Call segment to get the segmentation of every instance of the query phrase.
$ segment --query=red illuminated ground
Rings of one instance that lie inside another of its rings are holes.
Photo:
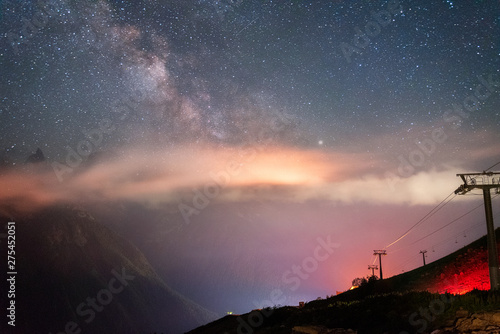
[[[454,260],[439,268],[431,277],[428,282],[423,282],[423,285],[426,286],[426,290],[433,292],[459,294],[464,294],[474,289],[487,290],[490,288],[489,276],[488,259],[487,251],[484,246],[479,248],[470,248],[464,253],[458,255]]]

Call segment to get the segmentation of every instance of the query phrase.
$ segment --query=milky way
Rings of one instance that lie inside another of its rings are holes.
[[[459,185],[458,172],[481,171],[499,161],[500,91],[500,3],[496,1],[256,1],[252,0],[122,1],[1,1],[0,78],[0,161],[4,168],[0,181],[6,191],[0,194],[0,200],[17,204],[24,210],[63,201],[131,200],[154,207],[171,206],[180,225],[187,218],[198,223],[189,225],[190,234],[203,224],[217,226],[217,220],[249,222],[287,236],[289,224],[299,224],[301,233],[293,233],[275,245],[269,239],[257,246],[283,252],[283,258],[269,256],[264,277],[253,277],[263,296],[278,283],[280,274],[294,262],[310,253],[318,236],[333,232],[344,253],[333,261],[346,269],[342,274],[329,273],[310,281],[310,289],[289,298],[293,301],[342,287],[367,264],[373,248],[385,246]],[[39,146],[49,163],[42,167],[27,167],[22,164]],[[267,255],[252,253],[257,245],[245,239],[240,246],[251,253],[248,265],[258,266]],[[356,237],[346,224],[367,232],[356,243],[366,245],[353,251],[341,241]],[[219,186],[209,205],[196,204],[197,191],[212,191]],[[297,254],[288,241],[302,236],[305,243]],[[242,263],[229,270],[241,278],[248,269]],[[458,205],[441,217],[443,223],[457,215]],[[224,266],[220,249],[212,248],[217,260]],[[272,274],[271,263],[286,263]],[[189,291],[181,280],[170,283]],[[190,240],[183,229],[178,240]],[[433,230],[430,226],[415,237],[420,237]],[[472,224],[465,222],[459,228],[468,230]],[[191,258],[193,271],[200,260]],[[394,264],[391,274],[402,270]],[[461,202],[473,205],[469,196]],[[400,255],[400,261],[416,252]]]

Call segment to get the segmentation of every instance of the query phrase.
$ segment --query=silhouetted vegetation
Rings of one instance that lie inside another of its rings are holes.
[[[322,326],[328,328],[347,328],[356,330],[359,334],[368,333],[400,333],[404,331],[409,333],[430,332],[434,329],[444,327],[446,323],[455,318],[456,312],[460,309],[473,313],[500,309],[500,291],[483,291],[475,290],[463,295],[437,294],[426,292],[397,292],[360,296],[356,298],[344,299],[340,295],[307,303],[304,308],[297,308],[288,306],[275,309],[267,309],[262,311],[262,323],[257,327],[252,327],[253,333],[290,333],[294,326]],[[218,328],[210,324],[189,333],[218,333],[226,331],[234,333],[241,321],[245,321],[253,314],[253,319],[259,318],[252,313],[239,316],[240,321],[234,316],[225,318],[215,322]]]
[[[356,288],[326,299],[307,302],[303,308],[289,307],[276,308],[269,316],[268,310],[263,310],[262,323],[252,329],[254,334],[281,333],[291,333],[293,326],[320,326],[328,328],[342,328],[355,330],[359,333],[400,333],[405,331],[409,333],[430,333],[435,329],[447,327],[454,322],[458,310],[469,314],[500,310],[500,291],[492,291],[474,290],[462,295],[432,293],[424,290],[433,286],[438,278],[453,284],[461,282],[453,278],[453,270],[445,272],[451,276],[442,277],[443,268],[453,269],[457,263],[476,258],[475,254],[486,245],[486,238],[484,237],[441,259],[406,273],[382,280],[377,277],[355,278],[352,283]],[[246,320],[250,314],[245,314],[240,316],[226,319],[217,323],[217,329],[209,324],[200,329],[189,332],[193,334],[205,334],[226,332],[235,333],[240,323],[236,319]]]

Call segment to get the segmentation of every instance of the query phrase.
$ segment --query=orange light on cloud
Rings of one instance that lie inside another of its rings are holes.
[[[241,200],[281,198],[279,192],[286,191],[288,200],[301,201],[312,199],[321,199],[347,203],[363,201],[381,204],[386,203],[426,204],[441,200],[443,196],[435,186],[438,179],[441,188],[454,189],[457,183],[453,173],[448,171],[419,173],[401,181],[396,190],[391,191],[385,178],[377,175],[374,166],[382,171],[381,164],[361,154],[348,154],[324,150],[283,147],[229,147],[223,148],[198,145],[188,145],[172,149],[157,150],[140,148],[131,149],[121,156],[102,160],[86,167],[79,167],[60,184],[49,165],[33,166],[30,171],[12,171],[0,176],[1,200],[5,203],[16,200],[20,205],[36,207],[62,201],[97,200],[126,200],[164,202],[179,199],[187,193],[214,183],[213,175],[233,172],[218,200]],[[253,187],[260,187],[259,195],[252,192]]]

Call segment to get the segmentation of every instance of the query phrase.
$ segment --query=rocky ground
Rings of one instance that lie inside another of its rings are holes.
[[[349,329],[329,329],[325,327],[319,326],[295,326],[292,330],[291,334],[357,334],[357,332],[353,330]]]
[[[467,333],[481,334],[494,333],[500,333],[500,311],[483,312],[477,313],[472,313],[462,308],[456,312],[455,318],[448,321],[447,326],[432,332],[432,334],[444,334]]]

